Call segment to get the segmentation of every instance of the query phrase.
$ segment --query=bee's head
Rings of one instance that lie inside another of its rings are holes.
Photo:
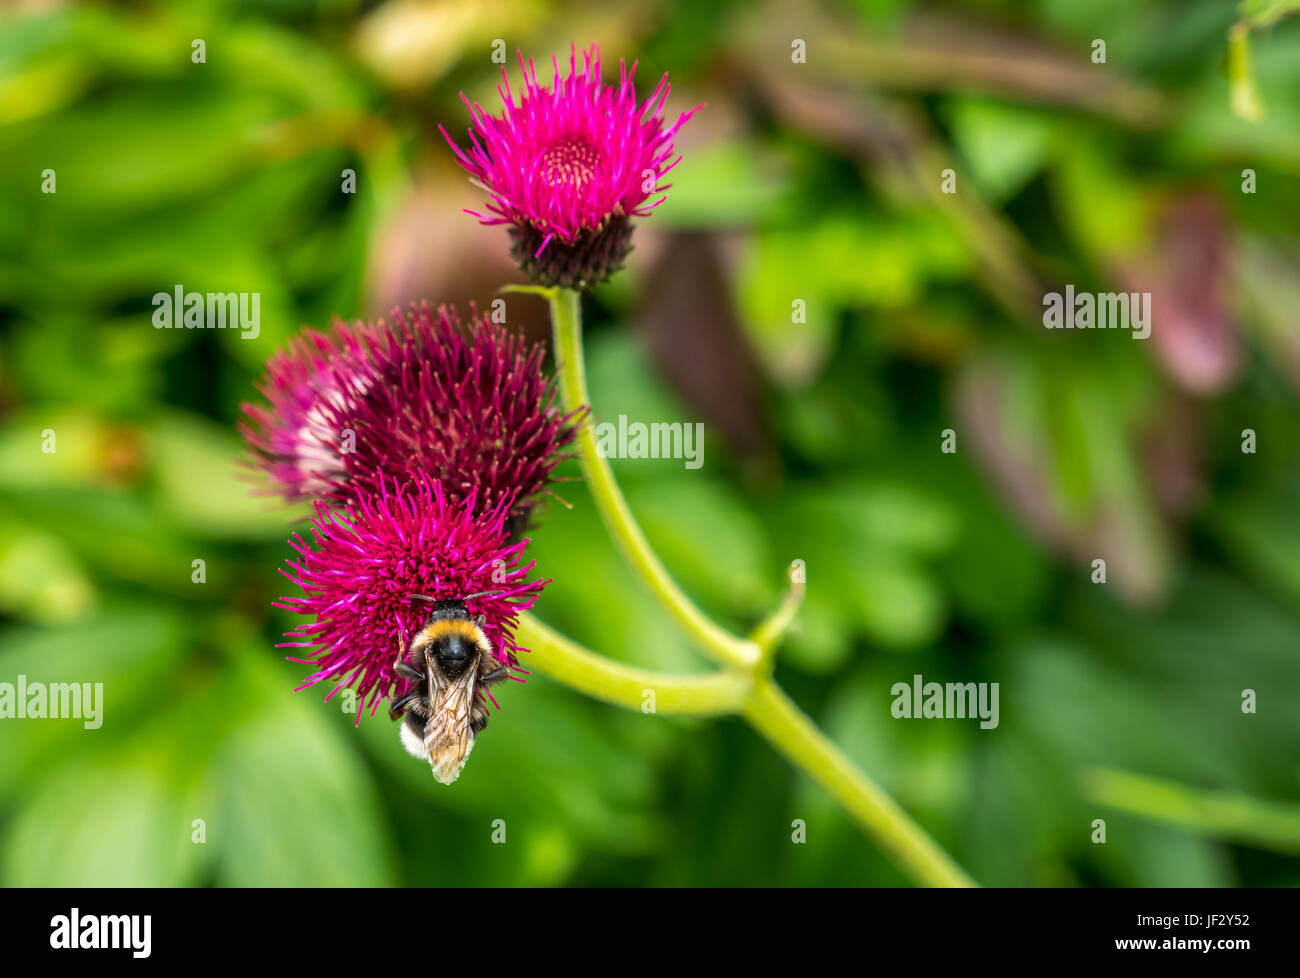
[[[470,660],[478,651],[478,646],[469,636],[459,631],[452,631],[443,635],[435,644],[433,651],[443,666],[456,665],[462,665]]]
[[[457,676],[479,656],[490,654],[490,644],[481,630],[473,623],[467,621],[442,622],[440,627],[434,626],[435,633],[426,651],[447,676],[453,678]]]
[[[428,601],[434,605],[427,623],[411,643],[411,651],[426,655],[450,677],[456,677],[478,655],[491,655],[492,645],[483,629],[484,618],[471,619],[462,600],[441,600],[413,594],[413,598]],[[483,596],[471,594],[470,598]]]

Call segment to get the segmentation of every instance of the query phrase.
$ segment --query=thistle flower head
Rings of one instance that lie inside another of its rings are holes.
[[[478,512],[488,512],[509,499],[509,530],[520,531],[575,434],[576,417],[563,415],[555,402],[555,390],[542,368],[543,351],[474,312],[469,331],[462,326],[454,310],[443,307],[435,315],[423,304],[395,317],[396,326],[337,324],[331,337],[310,330],[272,360],[262,389],[270,407],[244,406],[253,424],[243,427],[256,461],[288,499],[314,495],[345,503],[420,471],[438,482],[454,501],[474,495]]]
[[[598,45],[593,45],[579,64],[576,49],[571,51],[567,77],[561,78],[559,63],[553,58],[554,78],[548,90],[539,83],[534,63],[519,57],[525,90],[517,103],[505,68],[499,93],[506,107],[498,117],[462,96],[473,120],[469,150],[463,150],[442,130],[461,164],[491,196],[484,215],[469,211],[484,224],[509,224],[515,257],[527,275],[545,285],[585,288],[601,282],[620,267],[630,247],[630,217],[645,217],[666,198],[650,199],[669,188],[659,183],[681,158],[672,159],[674,135],[697,109],[682,114],[671,126],[662,115],[670,90],[666,74],[650,97],[638,104],[633,84],[634,69],[621,62],[618,86],[602,86]]]
[[[409,683],[397,677],[392,667],[428,619],[429,606],[411,595],[458,600],[488,592],[465,602],[471,617],[484,616],[484,629],[500,665],[519,665],[513,633],[519,611],[530,608],[548,581],[525,580],[534,565],[521,563],[524,542],[506,543],[504,525],[507,503],[485,513],[476,511],[474,492],[457,502],[449,498],[439,483],[418,472],[405,485],[383,484],[377,493],[361,491],[348,511],[317,501],[311,544],[296,533],[289,543],[298,554],[281,572],[302,589],[302,595],[282,598],[275,606],[313,618],[288,632],[282,647],[299,647],[311,650],[290,660],[315,667],[298,689],[328,680],[336,684],[327,699],[344,686],[354,687],[359,699],[358,715],[368,705],[372,714],[397,685],[404,694]]]

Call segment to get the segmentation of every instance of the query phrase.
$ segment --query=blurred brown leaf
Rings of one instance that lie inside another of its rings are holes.
[[[665,237],[646,279],[646,301],[638,319],[655,365],[687,402],[700,411],[708,425],[719,429],[739,455],[749,458],[770,454],[772,445],[760,409],[760,373],[733,304],[717,234],[701,232],[674,232]]]

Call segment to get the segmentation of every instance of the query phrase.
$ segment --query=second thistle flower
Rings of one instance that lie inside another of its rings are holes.
[[[542,368],[543,348],[527,344],[484,317],[473,316],[467,329],[453,310],[442,306],[435,315],[424,304],[396,317],[395,326],[337,323],[331,335],[309,330],[271,360],[261,390],[268,404],[243,406],[251,421],[242,428],[257,464],[286,499],[323,498],[343,503],[405,481],[418,472],[437,480],[454,500],[475,494],[479,511],[487,512],[509,501],[507,528],[517,538],[574,436],[575,416],[564,416],[556,404],[553,385]]]

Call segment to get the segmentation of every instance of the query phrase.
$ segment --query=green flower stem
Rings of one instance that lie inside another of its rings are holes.
[[[787,631],[802,604],[806,587],[801,577],[796,574],[796,565],[791,566],[791,584],[781,605],[751,633],[751,639],[760,649],[760,671],[765,674],[770,673],[776,648]]]
[[[589,490],[612,536],[633,568],[656,597],[681,625],[716,661],[745,670],[752,670],[760,660],[760,649],[754,642],[731,634],[708,618],[674,582],[645,537],[619,488],[608,463],[599,453],[592,418],[581,425],[576,439],[577,451]],[[555,351],[562,399],[569,411],[591,404],[585,374],[579,292],[557,288],[537,291],[548,299],[552,321]]]
[[[940,887],[972,887],[977,885],[897,803],[835,746],[774,682],[765,679],[757,684],[745,707],[743,716],[788,760],[819,783],[915,880],[925,885]]]
[[[733,635],[706,617],[670,578],[637,524],[605,460],[600,456],[589,417],[576,436],[577,450],[590,491],[613,538],[647,586],[702,647],[728,668],[703,676],[669,676],[620,664],[581,647],[528,614],[521,614],[516,634],[522,645],[532,649],[525,662],[536,671],[603,701],[634,709],[644,708],[647,691],[654,690],[656,712],[696,715],[738,713],[795,766],[817,782],[873,836],[912,878],[923,885],[961,887],[977,885],[887,793],[856,767],[768,677],[774,650],[803,602],[804,582],[792,575],[791,586],[781,606],[746,639]],[[579,292],[536,286],[512,286],[505,290],[542,295],[550,305],[562,401],[570,412],[591,404],[585,378]]]
[[[1251,56],[1251,42],[1249,25],[1243,21],[1233,25],[1228,34],[1227,65],[1231,110],[1238,117],[1251,122],[1258,122],[1264,117],[1265,111],[1258,89]]]
[[[1088,770],[1083,779],[1083,794],[1088,799],[1114,809],[1215,837],[1233,840],[1267,850],[1290,854],[1300,853],[1300,806],[1263,800],[1237,793],[1196,789],[1182,784],[1123,771],[1097,768]]]
[[[1231,110],[1239,117],[1251,122],[1257,122],[1265,116],[1265,110],[1258,88],[1251,55],[1251,32],[1270,27],[1284,18],[1300,12],[1300,0],[1256,0],[1237,4],[1243,17],[1229,28],[1228,34],[1227,67]]]
[[[526,667],[597,699],[632,709],[643,709],[647,702],[647,693],[653,691],[655,713],[686,715],[714,715],[739,712],[752,688],[752,680],[731,670],[701,675],[668,675],[625,665],[592,652],[553,630],[530,614],[522,613],[515,634],[521,645],[531,650],[523,659]]]
[[[654,692],[654,713],[701,716],[739,713],[781,753],[830,793],[919,883],[932,886],[967,887],[975,884],[899,806],[825,737],[802,711],[770,680],[755,681],[729,668],[697,677],[662,674],[617,663],[580,646],[527,613],[521,613],[515,635],[521,645],[531,650],[523,659],[529,669],[600,700],[635,710],[644,708],[649,690]]]

